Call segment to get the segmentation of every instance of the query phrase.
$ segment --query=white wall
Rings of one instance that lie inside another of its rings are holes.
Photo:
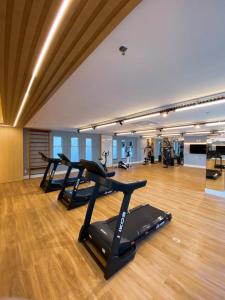
[[[196,167],[201,168],[206,168],[206,154],[194,154],[190,153],[190,144],[195,143],[206,143],[207,139],[207,136],[185,136],[184,139],[184,166]]]
[[[101,135],[101,155],[105,150],[105,152],[109,152],[109,156],[107,158],[107,167],[111,167],[112,165],[112,136],[108,135]],[[103,159],[103,164],[104,162],[104,157],[102,157]]]

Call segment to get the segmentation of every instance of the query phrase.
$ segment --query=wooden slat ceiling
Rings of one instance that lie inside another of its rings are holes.
[[[38,111],[63,83],[79,66],[87,57],[105,38],[142,0],[73,0],[54,39],[39,73],[35,80],[30,93],[29,98],[18,124],[20,126],[24,126],[34,114]],[[54,18],[62,0],[0,0],[0,26],[1,30],[0,39],[0,93],[2,96],[2,106],[4,122],[9,124],[13,124],[18,110],[30,79],[36,61],[41,48]]]

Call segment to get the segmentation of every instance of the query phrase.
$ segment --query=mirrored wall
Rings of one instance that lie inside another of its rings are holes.
[[[213,136],[207,140],[207,144],[206,151],[207,149],[206,170],[206,192],[211,192],[212,194],[214,190],[215,191],[215,196],[217,191],[219,196],[223,196],[223,191],[225,197],[225,137],[217,136],[219,137]]]

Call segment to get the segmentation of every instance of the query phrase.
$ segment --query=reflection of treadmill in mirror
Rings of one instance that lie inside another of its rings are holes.
[[[107,177],[107,175],[102,166],[95,162],[91,161],[81,160],[81,162],[86,169],[86,178],[95,182],[95,187],[87,209],[84,223],[80,231],[79,240],[85,247],[102,270],[104,274],[105,279],[109,279],[112,275],[118,271],[134,258],[136,253],[136,247],[140,241],[141,241],[171,220],[171,214],[158,209],[148,204],[138,206],[128,211],[128,208],[132,194],[135,190],[145,186],[147,182],[146,180],[138,181],[130,183],[123,183]],[[124,194],[119,214],[107,220],[90,223],[97,195],[101,186],[107,187],[115,191],[121,192]]]
[[[216,180],[217,178],[221,176],[221,172],[220,170],[208,169],[206,171],[206,178],[208,179],[212,179]]]
[[[63,159],[64,154],[58,154],[62,160],[61,163],[66,165],[69,167],[79,169],[79,171],[78,178],[76,182],[74,182],[73,187],[72,189],[66,189],[67,185],[67,181],[70,173],[66,174],[65,179],[60,192],[58,196],[58,200],[64,204],[68,210],[87,204],[92,195],[94,190],[94,186],[90,186],[80,189],[79,190],[79,185],[81,182],[82,175],[85,169],[85,167],[79,162],[68,162]],[[102,186],[99,190],[97,197],[103,196],[112,193],[112,189]],[[107,172],[107,177],[111,177],[115,175],[115,172]],[[86,178],[83,179],[87,182]]]
[[[57,167],[61,164],[61,160],[57,158],[51,158],[47,157],[44,153],[40,152],[39,153],[41,156],[42,160],[43,160],[48,163],[42,180],[40,184],[40,186],[46,194],[47,193],[53,191],[60,190],[62,187],[64,182],[64,178],[58,179],[54,179],[54,177]],[[67,186],[70,186],[74,184],[75,181],[76,183],[77,177],[72,177],[67,180]],[[68,166],[67,172],[70,176],[71,168],[70,170]]]

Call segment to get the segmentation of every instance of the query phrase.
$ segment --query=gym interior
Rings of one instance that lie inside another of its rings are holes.
[[[0,270],[0,298],[33,300],[62,299],[225,299],[225,69],[225,1],[219,0],[50,0],[0,0],[1,37],[0,48]]]

